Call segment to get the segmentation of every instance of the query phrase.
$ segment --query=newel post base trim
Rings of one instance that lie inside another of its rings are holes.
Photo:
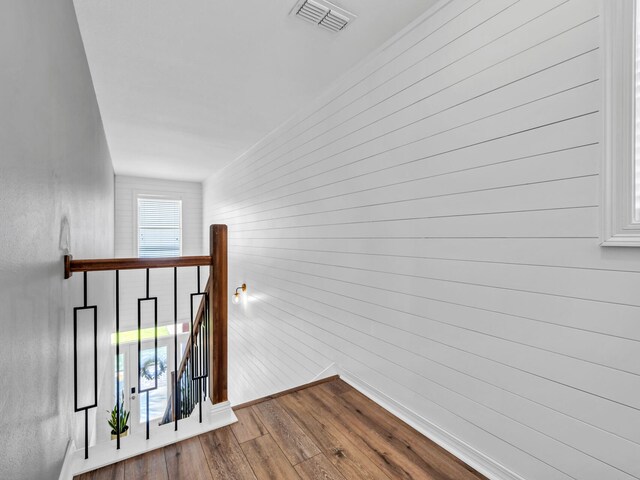
[[[84,460],[84,448],[76,449],[69,448],[59,480],[72,480],[73,476],[90,471],[175,443],[224,427],[238,421],[229,401],[211,405],[207,399],[207,404],[203,406],[203,423],[199,422],[198,408],[196,407],[190,417],[179,421],[179,429],[175,432],[173,423],[154,427],[149,440],[145,439],[144,428],[140,427],[129,435],[121,439],[121,450],[116,450],[114,442],[105,441],[90,447],[89,459]]]

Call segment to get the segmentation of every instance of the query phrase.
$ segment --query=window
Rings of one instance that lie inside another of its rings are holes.
[[[181,255],[182,237],[181,227],[182,207],[182,200],[152,197],[138,196],[137,202],[138,218],[138,257],[175,257]]]
[[[640,246],[640,30],[638,0],[608,0],[603,2],[604,42],[604,88],[605,93],[604,116],[605,127],[602,202],[603,215],[602,246]]]

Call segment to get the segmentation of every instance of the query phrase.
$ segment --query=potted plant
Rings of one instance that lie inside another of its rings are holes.
[[[119,410],[119,419],[118,416],[118,409],[116,404],[111,412],[111,416],[109,420],[108,419],[108,424],[111,428],[111,439],[113,440],[117,438],[118,431],[120,433],[120,437],[127,436],[129,427],[127,424],[129,419],[129,412],[124,409],[124,402],[121,402]]]

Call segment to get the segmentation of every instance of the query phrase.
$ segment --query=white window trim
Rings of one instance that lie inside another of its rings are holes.
[[[603,119],[604,126],[603,139],[602,192],[601,204],[602,218],[601,246],[640,246],[640,223],[634,222],[635,206],[635,108],[636,0],[602,0],[603,42],[603,77],[604,100]]]
[[[139,216],[138,207],[138,199],[141,198],[179,201],[181,202],[180,215],[180,256],[184,255],[183,254],[184,231],[183,224],[183,217],[184,201],[181,195],[166,195],[149,192],[139,191],[133,191],[133,221],[134,225],[133,232],[133,238],[134,249],[133,256],[138,257],[139,255],[139,249],[138,214]]]

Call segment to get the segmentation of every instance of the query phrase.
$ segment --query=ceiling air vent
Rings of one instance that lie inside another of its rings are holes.
[[[342,30],[355,19],[355,15],[328,2],[321,0],[300,0],[294,7],[290,13],[296,17],[317,25],[331,31],[337,32]]]

